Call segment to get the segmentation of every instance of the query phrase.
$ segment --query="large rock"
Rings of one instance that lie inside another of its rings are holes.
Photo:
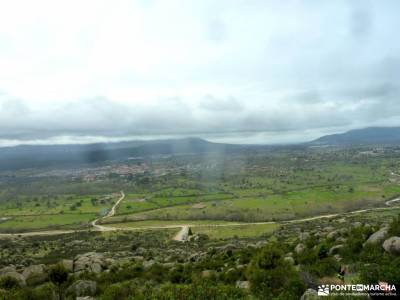
[[[78,280],[70,286],[67,290],[67,294],[73,295],[76,297],[91,296],[95,295],[95,294],[97,290],[97,284],[95,281],[85,280]]]
[[[336,231],[332,231],[327,234],[327,239],[333,240],[337,238],[339,235],[340,234]]]
[[[0,275],[0,279],[4,277],[10,277],[16,279],[21,286],[25,286],[26,284],[26,283],[25,279],[23,275],[15,271],[11,271],[7,272],[4,272]]]
[[[284,256],[284,261],[285,261],[292,265],[295,265],[295,262],[294,258],[290,256],[286,256],[285,258]]]
[[[299,235],[299,239],[300,241],[304,241],[306,240],[310,237],[310,233],[306,232],[301,232]]]
[[[73,260],[65,259],[64,259],[61,261],[61,265],[69,272],[73,272],[73,268],[74,264]]]
[[[362,223],[360,222],[355,222],[351,225],[355,228],[357,228],[362,227]]]
[[[248,281],[237,281],[236,283],[236,287],[242,289],[249,289],[250,287],[250,282]]]
[[[306,248],[305,245],[300,243],[300,244],[297,245],[294,250],[295,250],[296,253],[299,254],[303,253]]]
[[[342,245],[336,245],[334,246],[330,249],[328,253],[329,255],[333,255],[338,254],[338,253],[340,250],[341,249],[345,246]]]
[[[383,247],[385,250],[387,252],[393,255],[400,255],[400,237],[398,237],[394,236],[396,237],[392,237],[384,241],[383,246]]]
[[[365,244],[376,244],[381,243],[384,241],[388,234],[388,229],[389,228],[386,227],[382,228],[378,231],[372,234],[368,239]]]
[[[317,300],[318,298],[318,294],[316,290],[312,289],[308,289],[302,296],[300,299],[301,300]]]
[[[5,267],[1,269],[0,270],[0,275],[2,275],[6,273],[13,272],[17,272],[16,267],[14,265],[10,265],[10,266]]]
[[[150,261],[145,261],[143,262],[143,266],[144,270],[149,270],[155,263],[155,261],[153,260],[148,260]]]
[[[35,285],[40,284],[46,281],[47,277],[47,274],[45,270],[45,266],[43,265],[32,265],[26,268],[25,268],[22,274],[25,279],[26,283],[29,285]]]
[[[74,273],[80,273],[86,271],[95,273],[99,273],[105,268],[106,264],[106,262],[103,254],[99,253],[91,252],[88,253],[76,256],[75,260],[74,261]]]

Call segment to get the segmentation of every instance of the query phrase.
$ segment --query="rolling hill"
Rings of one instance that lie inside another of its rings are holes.
[[[352,130],[344,133],[328,135],[321,137],[309,143],[312,145],[387,145],[400,144],[400,127],[370,127],[362,129]]]

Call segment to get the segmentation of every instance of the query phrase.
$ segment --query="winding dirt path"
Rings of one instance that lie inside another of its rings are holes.
[[[91,224],[95,230],[100,231],[109,231],[116,230],[112,227],[108,227],[96,224],[101,220],[105,220],[103,219],[109,218],[115,215],[116,211],[116,209],[120,203],[120,202],[124,200],[125,196],[124,192],[122,191],[120,191],[121,196],[117,201],[112,207],[109,212],[105,216],[98,218],[91,222]]]
[[[248,223],[211,224],[191,224],[177,225],[150,226],[140,227],[132,227],[120,228],[96,224],[101,220],[114,216],[118,206],[125,197],[124,191],[121,191],[121,196],[118,200],[106,215],[91,222],[91,224],[96,231],[106,232],[107,231],[130,231],[152,229],[169,229],[180,228],[180,231],[172,239],[176,241],[186,241],[190,227],[220,227],[239,226],[256,225],[279,224],[286,224],[301,223],[321,219],[326,219],[349,215],[359,214],[374,211],[388,210],[392,207],[398,207],[393,205],[400,201],[400,197],[385,202],[386,207],[373,208],[357,210],[349,212],[340,213],[323,215],[298,219],[283,221],[254,222]],[[0,234],[0,238],[21,237],[55,235],[67,234],[77,232],[89,231],[86,228],[81,230],[64,230],[42,231],[18,233],[6,233]]]

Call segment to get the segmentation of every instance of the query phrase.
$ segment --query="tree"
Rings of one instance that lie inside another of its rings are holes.
[[[261,299],[272,299],[276,298],[283,299],[299,299],[304,291],[305,289],[304,283],[302,282],[298,273],[291,264],[284,260],[283,252],[282,251],[277,244],[271,243],[266,246],[250,263],[247,274],[248,279],[250,280],[252,293],[257,297]]]
[[[62,289],[63,285],[68,279],[68,271],[63,265],[59,264],[51,268],[49,272],[49,278],[51,282],[57,286],[58,292],[58,298],[61,300],[63,295],[62,293]]]

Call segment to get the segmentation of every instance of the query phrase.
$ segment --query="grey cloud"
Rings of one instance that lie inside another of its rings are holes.
[[[61,135],[81,136],[85,135],[113,137],[136,135],[194,135],[205,134],[222,136],[250,132],[275,132],[280,135],[311,130],[340,127],[352,128],[356,125],[386,124],[388,119],[395,122],[400,115],[400,42],[395,38],[400,24],[398,13],[400,6],[399,1],[295,1],[287,3],[264,1],[222,1],[185,4],[182,8],[187,20],[194,20],[195,25],[185,24],[171,28],[153,19],[155,29],[165,26],[168,36],[164,41],[168,54],[162,58],[163,52],[155,52],[162,62],[139,64],[138,71],[134,64],[125,70],[116,70],[114,75],[134,74],[130,80],[121,80],[115,83],[116,89],[108,80],[107,74],[99,74],[100,82],[92,85],[102,87],[104,92],[116,90],[115,94],[103,96],[100,91],[85,91],[84,95],[101,95],[96,97],[82,99],[78,97],[66,103],[44,107],[33,105],[32,109],[22,100],[17,100],[6,93],[0,94],[0,138],[30,139],[55,137]],[[142,105],[140,96],[132,97],[132,106],[128,100],[116,102],[118,96],[132,89],[155,92],[156,104]],[[134,46],[149,43],[151,47],[163,46],[156,43],[158,29],[145,37],[151,37],[150,41],[135,41]],[[153,8],[162,2],[142,0],[147,15],[151,20]],[[113,66],[117,53],[108,57],[105,53],[104,60],[109,59]],[[146,60],[147,48],[136,54]],[[175,23],[174,12],[172,8],[168,20]],[[174,35],[174,30],[185,29],[183,34]],[[188,39],[176,46],[172,43],[182,40],[182,36]],[[0,91],[8,91],[6,86],[0,86]],[[175,53],[184,57],[172,59]],[[162,64],[162,70],[158,72],[158,64]],[[35,103],[26,97],[26,103]],[[140,66],[144,71],[141,77]]]
[[[232,96],[225,99],[219,98],[209,94],[205,96],[204,96],[201,101],[199,105],[200,108],[203,109],[211,111],[222,112],[232,112],[239,111],[243,109],[243,107],[237,99],[233,97]]]

